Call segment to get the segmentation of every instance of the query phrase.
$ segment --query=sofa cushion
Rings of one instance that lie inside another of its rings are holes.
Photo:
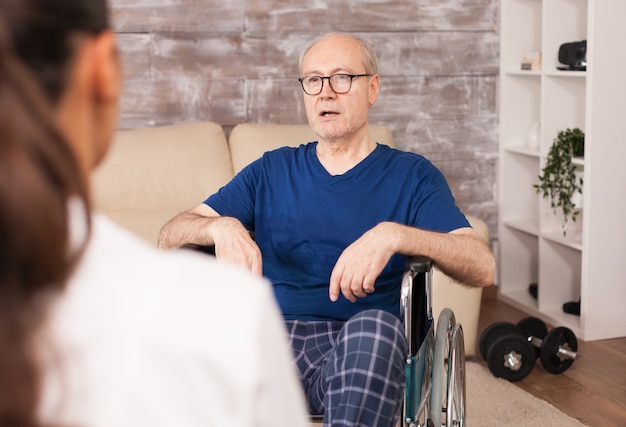
[[[319,139],[309,125],[284,125],[249,123],[242,123],[234,127],[230,134],[229,139],[234,172],[237,173],[250,163],[259,158],[267,151],[286,146],[295,147]],[[381,125],[370,125],[369,128],[372,139],[385,145],[394,146],[393,136],[389,128]]]
[[[92,185],[94,206],[119,224],[151,242],[156,243],[160,229],[173,216],[200,203],[232,178],[233,174],[228,144],[222,127],[218,124],[210,122],[199,122],[157,127],[117,131],[107,157],[94,173]]]

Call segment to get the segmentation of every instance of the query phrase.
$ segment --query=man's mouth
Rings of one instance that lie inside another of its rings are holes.
[[[321,111],[319,115],[322,117],[326,117],[334,115],[337,115],[338,113],[334,111]]]

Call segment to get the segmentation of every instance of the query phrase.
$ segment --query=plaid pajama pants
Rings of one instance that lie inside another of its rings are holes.
[[[300,374],[300,379],[312,414],[324,414],[324,427],[394,426],[398,418],[405,385],[405,361],[407,350],[407,343],[401,322],[393,315],[380,310],[367,310],[356,315],[346,322],[307,321],[295,320],[286,321],[290,342]]]

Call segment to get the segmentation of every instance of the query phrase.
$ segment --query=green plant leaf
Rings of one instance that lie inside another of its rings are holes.
[[[571,162],[574,156],[584,153],[584,134],[580,128],[568,129],[558,132],[549,151],[545,164],[539,177],[539,184],[533,185],[537,193],[550,201],[550,205],[555,214],[559,208],[563,214],[562,230],[565,236],[568,221],[575,222],[580,212],[575,207],[571,197],[577,192],[582,194],[583,178],[577,179],[576,174],[576,166]]]

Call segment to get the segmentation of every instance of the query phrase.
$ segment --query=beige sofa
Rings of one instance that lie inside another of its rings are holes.
[[[239,124],[233,129],[228,139],[220,125],[209,121],[166,126],[118,131],[107,158],[94,173],[92,185],[94,206],[117,222],[151,243],[156,244],[160,228],[173,216],[197,205],[227,182],[244,167],[268,150],[287,145],[295,146],[317,139],[308,125]],[[433,280],[433,311],[436,318],[443,307],[451,307],[464,329],[466,354],[475,355],[478,321],[482,290],[478,288],[468,288],[453,282],[436,270]],[[370,134],[378,142],[393,146],[393,136],[387,127],[373,125]],[[468,216],[472,226],[488,242],[488,232],[486,224],[477,218]]]

